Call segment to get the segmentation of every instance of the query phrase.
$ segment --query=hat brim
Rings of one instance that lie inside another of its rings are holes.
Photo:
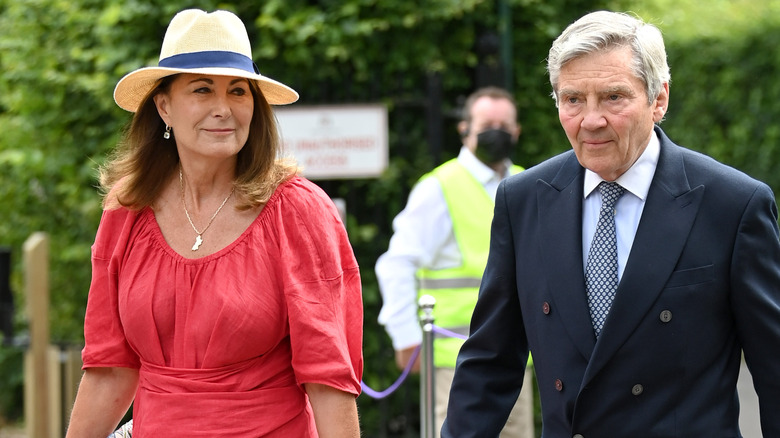
[[[214,67],[190,69],[183,69],[160,67],[146,67],[134,71],[123,77],[117,84],[114,91],[114,99],[118,106],[130,112],[136,112],[140,104],[158,80],[164,77],[180,73],[240,77],[246,78],[255,81],[269,104],[276,105],[290,104],[298,100],[299,96],[297,92],[288,86],[267,77],[240,69],[220,67]]]

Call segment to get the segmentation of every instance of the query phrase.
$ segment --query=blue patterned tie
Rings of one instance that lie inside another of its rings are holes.
[[[596,337],[600,336],[601,331],[615,295],[618,284],[618,272],[617,243],[615,227],[615,203],[626,190],[617,183],[604,181],[599,184],[598,188],[602,196],[602,202],[597,227],[591,244],[586,267],[586,287],[591,317]]]

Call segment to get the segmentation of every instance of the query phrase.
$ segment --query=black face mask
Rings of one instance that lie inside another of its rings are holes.
[[[512,140],[512,136],[509,132],[499,129],[490,129],[477,134],[477,146],[474,154],[483,162],[487,164],[491,164],[499,162],[505,159],[509,158],[514,149],[516,142]]]

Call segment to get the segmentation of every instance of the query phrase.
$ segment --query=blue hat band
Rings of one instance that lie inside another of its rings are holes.
[[[252,73],[259,74],[259,70],[254,62],[246,56],[235,52],[225,51],[203,51],[201,52],[185,53],[171,56],[159,61],[159,67],[182,69],[187,69],[208,68],[212,67],[221,68],[231,68],[243,70]]]

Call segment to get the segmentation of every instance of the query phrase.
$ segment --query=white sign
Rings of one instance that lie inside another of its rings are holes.
[[[295,158],[302,169],[302,174],[309,179],[337,179],[375,177],[380,175],[387,167],[388,159],[388,141],[387,108],[383,105],[339,105],[275,107],[281,139],[284,145],[285,153]]]

